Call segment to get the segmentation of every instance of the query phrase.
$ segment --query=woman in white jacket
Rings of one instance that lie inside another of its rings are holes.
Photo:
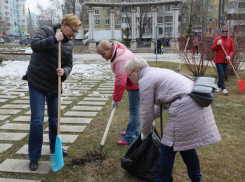
[[[141,138],[144,139],[151,131],[153,120],[160,115],[160,106],[162,103],[163,109],[167,110],[169,115],[167,125],[164,131],[161,141],[161,150],[160,169],[157,182],[169,182],[172,172],[176,152],[179,151],[187,167],[189,177],[192,182],[200,182],[201,180],[200,166],[198,157],[195,148],[196,148],[212,144],[222,139],[221,138],[218,129],[216,125],[212,111],[211,106],[206,107],[202,107],[191,98],[188,94],[193,90],[194,82],[182,75],[171,70],[167,69],[156,68],[150,67],[144,59],[135,55],[125,64],[125,69],[130,79],[135,85],[139,86],[141,109]]]

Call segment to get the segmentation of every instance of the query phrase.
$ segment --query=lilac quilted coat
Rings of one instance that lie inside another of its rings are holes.
[[[142,121],[141,126],[141,131],[146,134],[150,133],[152,124],[155,117],[159,117],[160,113],[160,104],[163,104],[163,110],[167,110],[169,115],[166,127],[162,138],[161,143],[168,146],[173,146],[174,151],[184,151],[204,146],[215,143],[221,139],[212,111],[211,106],[207,107],[202,107],[189,96],[185,96],[180,99],[178,99],[170,104],[165,104],[171,101],[178,96],[187,94],[191,92],[194,85],[194,82],[182,75],[171,70],[151,67],[147,67],[142,69],[139,78],[139,85],[141,108]]]

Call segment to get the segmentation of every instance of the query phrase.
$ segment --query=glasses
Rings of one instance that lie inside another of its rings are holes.
[[[128,76],[128,78],[130,78],[132,74],[135,70],[131,72]]]
[[[227,31],[223,31],[222,29],[222,32],[229,32]]]
[[[70,25],[68,25],[72,30],[74,34],[80,33],[78,31],[73,29]]]

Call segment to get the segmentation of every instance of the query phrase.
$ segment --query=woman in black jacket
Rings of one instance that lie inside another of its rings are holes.
[[[57,132],[58,108],[58,76],[61,76],[61,80],[65,81],[72,70],[73,62],[72,54],[73,46],[72,42],[70,41],[71,37],[75,36],[81,26],[81,22],[78,17],[72,14],[66,14],[63,18],[60,24],[50,27],[46,26],[40,29],[35,36],[34,40],[31,43],[31,47],[33,51],[27,71],[23,78],[28,81],[31,112],[30,130],[29,137],[29,147],[28,149],[30,162],[29,165],[29,169],[33,171],[37,170],[38,166],[38,161],[41,157],[41,152],[43,140],[43,126],[45,106],[45,98],[47,103],[47,111],[49,119],[49,131],[50,151],[52,154],[55,150],[55,143]],[[58,42],[61,41],[61,68],[58,70]],[[68,155],[68,152],[63,149],[62,150],[64,156]],[[59,28],[61,32],[56,32]]]

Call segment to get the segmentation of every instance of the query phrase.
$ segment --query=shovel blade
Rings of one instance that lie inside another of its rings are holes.
[[[60,135],[57,135],[56,139],[55,148],[55,153],[50,155],[51,163],[51,167],[54,172],[55,172],[63,168],[64,164],[63,158],[62,147],[62,141]]]
[[[244,81],[240,78],[239,77],[238,81],[240,92],[238,93],[242,93],[244,91],[245,85]]]

